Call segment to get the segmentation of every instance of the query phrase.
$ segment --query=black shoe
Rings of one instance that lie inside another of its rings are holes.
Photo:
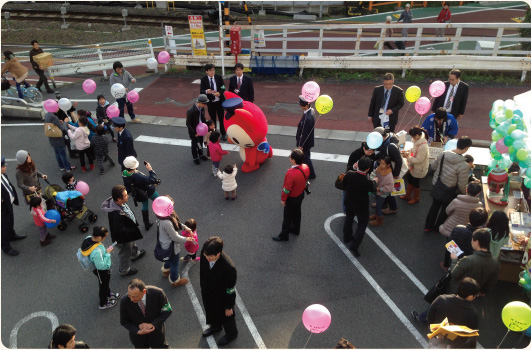
[[[360,257],[360,254],[357,248],[351,247],[348,248],[352,251],[352,252],[355,257]]]
[[[201,157],[200,155],[200,159],[204,161],[205,161],[209,160],[207,156],[202,155]]]
[[[226,135],[222,135],[221,138],[223,141],[227,141],[227,135],[225,134]]]
[[[134,274],[138,273],[138,269],[134,268],[130,268],[130,270],[125,274],[120,275],[123,276],[127,276],[136,275]]]
[[[200,160],[198,159],[194,159],[194,163],[197,165],[200,165]]]
[[[52,94],[54,93],[54,91],[50,89],[47,89],[47,93]]]
[[[221,325],[220,327],[210,327],[203,332],[202,335],[203,337],[207,337],[213,335],[213,334],[221,331],[222,329]]]
[[[56,235],[51,234],[49,233],[48,232],[45,238],[47,240],[51,240],[56,238]]]
[[[220,346],[224,346],[228,344],[233,341],[237,337],[228,337],[225,335],[217,341],[217,345]]]
[[[137,256],[133,258],[131,258],[131,261],[135,261],[139,259],[143,256],[144,256],[146,252],[144,249],[140,249],[142,250],[139,250]]]
[[[11,256],[15,256],[19,255],[19,252],[16,250],[12,248],[11,248],[6,252],[5,250],[4,252],[9,255]]]
[[[145,228],[147,232],[153,225],[153,223],[151,222],[147,222],[146,224],[145,222]]]
[[[34,86],[40,91],[38,92],[42,92],[41,87],[39,86]]]
[[[28,236],[24,235],[21,235],[15,234],[14,236],[10,237],[10,241],[14,241],[24,239]]]
[[[314,175],[311,175],[307,178],[310,179],[315,179],[316,177],[315,173]]]
[[[283,237],[280,235],[276,236],[274,236],[271,238],[275,241],[288,241],[289,239],[289,237]]]
[[[419,321],[420,321],[419,316],[419,314],[414,310],[412,310],[410,314],[414,320]]]

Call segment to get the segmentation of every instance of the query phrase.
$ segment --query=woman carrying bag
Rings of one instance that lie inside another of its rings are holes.
[[[47,176],[38,171],[30,155],[27,151],[23,150],[19,150],[16,154],[16,159],[18,164],[16,172],[17,185],[22,191],[26,202],[29,206],[29,201],[33,195],[41,195],[41,186],[39,181],[39,177],[46,180]]]
[[[409,166],[409,171],[406,176],[408,184],[407,187],[406,194],[400,197],[400,199],[408,201],[408,204],[414,204],[420,201],[420,179],[424,178],[427,174],[429,166],[428,134],[425,129],[416,124],[409,130],[409,134],[412,138],[414,145],[410,152],[405,151],[401,153],[406,160]]]

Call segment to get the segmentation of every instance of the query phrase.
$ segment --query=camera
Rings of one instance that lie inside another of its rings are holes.
[[[308,181],[307,180],[306,185],[304,191],[307,193],[305,194],[309,194],[307,195],[311,194],[310,186],[310,182]]]

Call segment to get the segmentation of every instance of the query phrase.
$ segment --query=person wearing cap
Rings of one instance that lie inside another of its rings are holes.
[[[41,186],[39,181],[39,177],[47,180],[47,175],[43,174],[37,170],[35,164],[32,159],[30,155],[27,151],[23,150],[19,150],[16,154],[17,165],[18,164],[16,173],[17,185],[22,191],[25,198],[27,205],[31,197],[37,193],[41,193]]]
[[[126,169],[123,163],[126,157],[130,156],[137,157],[137,154],[133,144],[133,138],[130,132],[125,127],[126,122],[124,118],[120,117],[116,117],[112,119],[117,135],[118,162],[122,167],[122,171]]]
[[[155,200],[159,195],[154,186],[161,182],[157,179],[156,174],[149,163],[145,162],[146,169],[150,172],[148,176],[137,170],[139,163],[135,157],[129,156],[123,162],[126,169],[123,171],[122,176],[127,191],[132,195],[136,206],[138,201],[142,203],[142,216],[146,231],[149,230],[153,223],[149,221],[149,199]]]
[[[402,89],[394,84],[394,75],[391,73],[386,73],[383,77],[383,85],[377,86],[374,88],[369,107],[368,114],[368,120],[372,122],[375,128],[381,126],[394,132],[396,124],[398,123],[399,111],[404,107],[404,93]]]
[[[450,139],[454,139],[459,129],[458,124],[456,120],[453,115],[448,113],[444,107],[440,107],[435,110],[435,113],[428,116],[423,123],[422,126],[427,132],[430,143],[433,141],[438,142],[446,143]]]
[[[200,90],[200,94],[205,94],[210,102],[208,105],[208,112],[211,119],[216,123],[216,120],[219,119],[219,129],[223,140],[226,141],[227,139],[226,131],[224,125],[224,111],[222,104],[225,100],[224,91],[225,93],[225,87],[223,79],[221,75],[215,73],[215,65],[210,63],[205,65],[205,69],[206,75],[201,79]]]
[[[303,112],[303,116],[299,122],[297,129],[296,138],[296,145],[299,149],[303,151],[304,155],[304,163],[308,165],[310,172],[308,179],[314,179],[316,176],[313,165],[311,159],[311,149],[314,145],[315,114],[313,108],[311,108],[310,103],[305,100],[301,94],[299,97],[299,105]]]
[[[3,155],[1,158],[1,230],[1,248],[3,252],[9,255],[14,256],[19,255],[18,251],[11,247],[10,242],[26,238],[26,235],[18,235],[14,229],[14,217],[13,204],[18,206],[18,197],[14,187],[9,180],[6,171],[7,170],[5,158]]]
[[[196,130],[197,126],[201,123],[206,123],[205,114],[205,108],[210,102],[209,98],[204,94],[200,94],[197,99],[195,103],[187,110],[186,124],[191,142],[191,149],[194,163],[197,165],[201,164],[199,158],[205,161],[209,159],[203,153],[203,137],[198,134]],[[214,124],[216,119],[211,119],[214,120]]]
[[[245,101],[254,102],[254,88],[252,79],[248,76],[243,74],[244,67],[243,64],[238,62],[234,65],[235,75],[230,78],[229,83],[229,92],[235,93]]]
[[[403,21],[403,23],[412,23],[413,14],[410,9],[410,3],[406,4],[405,8],[398,19],[397,22]],[[408,28],[403,28],[402,31],[402,35],[403,37],[407,37],[408,35]]]

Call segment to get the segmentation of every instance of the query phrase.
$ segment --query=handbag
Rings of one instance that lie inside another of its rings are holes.
[[[59,138],[63,137],[63,134],[61,129],[56,125],[52,123],[44,123],[44,130],[45,136],[53,138]]]
[[[444,154],[442,155],[439,170],[439,175],[436,182],[431,190],[430,194],[434,199],[439,201],[445,204],[449,204],[456,196],[456,187],[450,188],[443,183],[440,179],[442,173],[442,169],[444,161]]]
[[[4,77],[2,79],[1,86],[1,90],[9,90],[11,87],[11,85],[9,81]]]
[[[343,182],[343,180],[348,171],[352,171],[350,170],[347,171],[342,173],[337,176],[335,183],[335,187],[340,190],[345,190],[345,186]]]
[[[174,249],[174,243],[170,244],[169,248],[165,249],[163,249],[159,240],[160,224],[158,221],[157,226],[157,240],[156,245],[154,251],[154,255],[156,259],[162,262],[165,262],[169,261],[174,258],[175,254]]]
[[[431,287],[424,297],[424,300],[428,302],[430,304],[439,296],[445,292],[449,284],[452,279],[450,270],[435,284],[435,285]]]

